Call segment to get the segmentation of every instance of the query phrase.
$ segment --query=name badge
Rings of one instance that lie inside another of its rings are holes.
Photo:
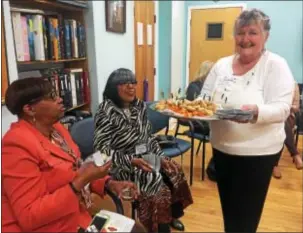
[[[144,143],[136,145],[135,149],[136,151],[136,155],[145,154],[147,151],[147,147],[146,143]]]

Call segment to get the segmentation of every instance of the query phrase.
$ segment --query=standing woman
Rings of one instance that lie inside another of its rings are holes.
[[[253,9],[243,11],[235,22],[235,44],[236,54],[220,59],[214,66],[204,84],[201,96],[213,97],[214,102],[246,110],[253,110],[254,116],[251,121],[236,122],[224,120],[211,122],[210,126],[211,132],[211,142],[215,164],[218,188],[224,220],[225,232],[256,232],[258,227],[270,182],[273,169],[281,154],[285,138],[284,123],[290,112],[294,82],[292,74],[285,59],[278,55],[265,50],[265,44],[268,38],[270,29],[270,18],[259,10]]]

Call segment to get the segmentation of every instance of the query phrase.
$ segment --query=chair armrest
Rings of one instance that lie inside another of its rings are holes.
[[[191,133],[194,133],[194,126],[192,121],[188,121],[188,123]]]
[[[302,117],[303,116],[303,112],[298,111],[298,112],[295,113],[295,118],[296,122],[295,122],[298,127],[300,123],[300,117]]]
[[[204,130],[202,131],[206,130],[205,127],[202,122],[204,121],[198,120],[195,121],[199,126],[200,127]]]
[[[111,197],[116,207],[116,212],[122,215],[124,215],[124,210],[123,205],[120,198],[109,189],[105,187],[105,192],[106,190],[107,195]]]

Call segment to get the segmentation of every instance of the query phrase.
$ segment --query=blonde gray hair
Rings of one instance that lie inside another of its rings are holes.
[[[198,81],[204,81],[206,78],[211,69],[214,64],[213,62],[209,61],[205,61],[203,62],[202,62],[200,66],[198,71],[195,74],[193,80]]]
[[[261,23],[265,32],[269,32],[271,28],[270,18],[263,12],[261,10],[257,9],[253,8],[255,9],[245,10],[238,16],[238,17],[235,23],[234,31],[236,34],[237,29],[241,28],[242,27],[250,25],[255,24]]]

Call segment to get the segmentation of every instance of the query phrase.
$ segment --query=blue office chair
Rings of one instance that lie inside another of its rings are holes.
[[[209,140],[209,131],[207,130],[206,129],[204,133],[201,133],[195,132],[192,122],[183,120],[178,120],[177,125],[175,132],[175,137],[177,137],[179,135],[183,135],[188,136],[193,142],[195,138],[196,139],[199,140],[199,144],[196,153],[197,156],[201,146],[202,143],[202,158],[201,175],[203,181],[205,178],[205,159],[206,155],[205,154],[206,150],[205,147],[207,142],[208,144]],[[179,132],[179,129],[180,125],[189,127],[189,130],[187,130],[182,133]],[[203,127],[202,123],[201,125],[200,123],[201,127]]]
[[[176,157],[181,155],[182,162],[183,160],[183,154],[189,150],[190,148],[191,150],[190,167],[190,185],[192,185],[193,177],[193,153],[194,149],[193,147],[194,143],[192,138],[191,143],[185,140],[178,138],[174,137],[175,147],[174,145],[170,146],[166,146],[164,147],[160,145],[165,156],[169,157],[171,158]],[[147,116],[152,126],[152,134],[156,134],[157,133],[165,128],[166,128],[165,135],[169,134],[168,133],[169,127],[169,116],[160,113],[156,111],[149,107],[152,104],[156,102],[147,102]]]
[[[93,117],[89,117],[75,123],[71,126],[70,131],[72,137],[74,141],[78,146],[80,150],[82,159],[84,160],[90,155],[94,153],[93,143],[94,131],[94,121]],[[120,214],[124,215],[124,209],[121,200],[113,193],[108,189],[106,189],[106,193],[111,197],[116,207],[116,212]]]

